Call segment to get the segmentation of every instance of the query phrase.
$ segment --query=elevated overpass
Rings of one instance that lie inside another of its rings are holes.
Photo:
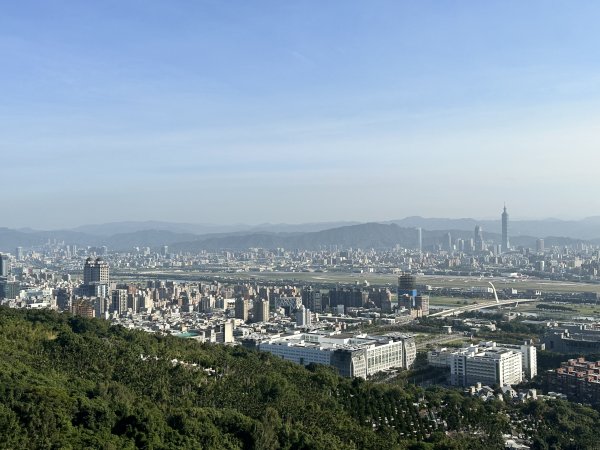
[[[487,301],[475,304],[472,304],[460,307],[452,308],[445,310],[429,314],[428,318],[429,317],[446,317],[460,314],[466,312],[473,311],[501,306],[517,305],[520,303],[526,303],[540,301],[537,299],[510,299],[508,300],[501,300]]]

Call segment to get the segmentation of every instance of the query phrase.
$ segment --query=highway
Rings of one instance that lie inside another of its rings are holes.
[[[491,308],[495,307],[513,305],[511,304],[525,303],[538,301],[538,299],[511,299],[509,300],[503,300],[495,301],[495,300],[459,307],[448,309],[441,311],[429,314],[429,317],[445,317],[460,314],[464,312],[474,311],[487,308]]]

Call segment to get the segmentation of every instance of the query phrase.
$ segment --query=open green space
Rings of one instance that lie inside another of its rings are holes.
[[[556,304],[557,306],[566,307],[573,311],[566,311],[543,309],[538,308],[536,303],[526,303],[519,305],[518,312],[535,313],[539,315],[539,316],[549,318],[555,320],[570,320],[578,316],[593,317],[600,318],[600,305],[565,303]],[[544,302],[545,305],[552,306],[554,303]]]

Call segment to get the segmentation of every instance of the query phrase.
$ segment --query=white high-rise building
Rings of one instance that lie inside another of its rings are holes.
[[[299,327],[305,328],[310,326],[312,322],[311,318],[311,314],[310,310],[304,307],[304,305],[301,305],[298,309],[296,313],[296,325]]]
[[[493,385],[517,384],[523,381],[524,377],[531,379],[537,375],[537,357],[536,348],[532,345],[525,344],[520,346],[514,345],[498,345],[494,342],[488,342],[478,345],[472,345],[459,349],[444,349],[428,352],[428,363],[433,366],[450,368],[451,384],[456,385],[467,386],[479,383]]]
[[[504,205],[503,212],[501,216],[502,226],[502,241],[501,248],[502,252],[509,252],[510,248],[508,233],[508,229],[509,215],[508,216],[506,205]]]

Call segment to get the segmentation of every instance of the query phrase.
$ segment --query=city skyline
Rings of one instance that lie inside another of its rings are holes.
[[[392,223],[414,218],[420,218],[426,220],[447,220],[452,221],[467,220],[487,222],[493,221],[497,221],[501,223],[503,228],[502,232],[503,238],[511,233],[505,234],[504,227],[504,219],[505,215],[508,224],[508,209],[505,201],[503,208],[499,219],[498,215],[490,215],[481,217],[471,216],[450,217],[432,216],[424,216],[417,214],[393,218],[387,218],[376,220],[354,220],[351,218],[340,218],[337,220],[326,220],[310,222],[287,222],[283,221],[275,222],[258,222],[240,221],[232,223],[204,222],[188,222],[173,220],[143,219],[144,220],[122,220],[93,223],[78,223],[63,227],[46,229],[50,231],[63,229],[70,230],[86,229],[88,227],[99,227],[111,225],[136,225],[151,224],[149,229],[158,224],[171,225],[191,225],[215,227],[221,226],[246,228],[250,228],[264,226],[285,226],[324,225],[335,227],[347,225],[373,223]],[[600,218],[600,215],[596,216],[589,216],[573,218],[565,217],[537,217],[517,216],[516,218],[511,214],[511,221],[572,221],[577,222],[591,219]],[[37,231],[44,231],[41,229],[37,229],[30,226],[22,226],[15,229],[29,229]],[[417,229],[422,228],[417,225]]]
[[[600,180],[597,176],[600,114],[600,61],[597,57],[600,2],[531,1],[265,0],[105,0],[101,2],[20,0],[4,2],[0,16],[0,178],[2,182],[0,233],[0,448],[34,448],[426,449],[598,448],[596,425],[600,420],[600,235]]]
[[[443,216],[439,215],[427,216],[418,214],[404,215],[403,216],[361,220],[350,217],[341,217],[337,219],[293,222],[293,221],[269,221],[255,222],[242,220],[233,222],[205,221],[186,221],[175,218],[162,220],[158,218],[142,218],[138,220],[124,218],[123,220],[88,222],[75,222],[60,226],[44,228],[31,226],[30,224],[23,224],[5,228],[21,229],[39,231],[77,230],[83,228],[108,226],[113,225],[117,226],[121,224],[128,225],[134,225],[153,224],[146,229],[158,228],[154,224],[175,225],[183,225],[217,227],[221,226],[228,227],[237,227],[250,229],[262,226],[282,226],[286,227],[318,225],[325,225],[333,227],[356,224],[377,223],[392,223],[414,218],[419,218],[425,220],[447,220],[454,221],[467,220],[487,222],[494,221],[502,222],[502,218],[501,214],[490,214],[483,216],[468,215],[462,216]],[[554,221],[575,222],[593,219],[600,219],[600,215],[574,216],[563,215],[547,216],[515,216],[511,212],[509,221]],[[508,209],[506,202],[504,207]]]
[[[0,20],[0,55],[5,63],[0,79],[3,89],[0,124],[3,181],[14,188],[0,203],[6,212],[2,226],[53,229],[81,224],[147,219],[221,223],[294,223],[341,220],[378,221],[416,214],[431,217],[495,217],[489,206],[509,201],[516,220],[520,210],[536,217],[582,217],[600,214],[600,200],[593,194],[600,186],[594,171],[600,110],[599,64],[591,58],[597,43],[594,19],[600,12],[600,5],[521,2],[447,4],[391,2],[305,2],[298,4],[268,2],[251,6],[243,2],[147,3],[119,2],[111,6],[63,1],[46,4],[28,1],[6,5]]]

